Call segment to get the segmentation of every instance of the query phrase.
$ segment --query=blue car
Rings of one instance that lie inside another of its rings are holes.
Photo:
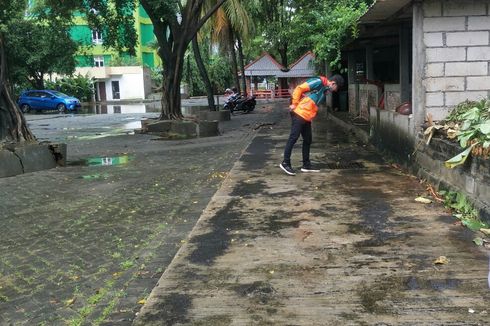
[[[29,90],[31,91],[26,91],[21,94],[18,100],[18,104],[22,112],[25,113],[35,110],[56,110],[61,113],[68,111],[72,111],[77,110],[81,106],[80,102],[77,98],[69,96],[63,93],[57,91],[51,90]]]

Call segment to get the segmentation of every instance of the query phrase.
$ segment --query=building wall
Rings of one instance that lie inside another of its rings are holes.
[[[486,0],[429,0],[423,2],[423,36],[425,48],[425,58],[426,62],[424,83],[425,91],[426,112],[431,114],[435,120],[444,119],[455,105],[466,100],[476,100],[490,96],[490,1]]]

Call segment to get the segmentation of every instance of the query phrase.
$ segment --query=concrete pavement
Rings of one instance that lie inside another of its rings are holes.
[[[312,157],[322,169],[321,173],[287,176],[278,168],[289,129],[287,113],[281,123],[268,129],[262,129],[232,169],[205,209],[189,236],[159,280],[136,319],[133,325],[486,325],[490,325],[489,252],[472,244],[473,233],[462,227],[439,203],[422,204],[413,200],[420,195],[426,195],[424,184],[383,161],[370,146],[364,145],[321,116],[314,125],[314,143]],[[298,144],[293,154],[293,166],[300,166],[300,151]]]

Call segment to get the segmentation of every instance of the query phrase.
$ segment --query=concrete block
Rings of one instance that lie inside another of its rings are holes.
[[[465,178],[465,189],[468,193],[473,194],[474,194],[476,189],[475,180],[472,176],[466,175]]]
[[[425,70],[425,76],[428,77],[439,77],[444,76],[444,63],[430,63],[426,65]]]
[[[443,42],[443,35],[441,32],[438,32],[434,33],[424,33],[424,43],[426,46],[427,47],[441,47],[444,45]]]
[[[219,131],[219,123],[216,119],[215,121],[200,121],[197,126],[198,130],[198,136],[201,137],[208,137],[217,136],[220,134]]]
[[[444,119],[449,115],[451,108],[445,107],[427,107],[426,110],[427,114],[431,114],[434,121],[439,121]]]
[[[488,30],[490,25],[490,16],[478,16],[474,17],[468,17],[468,30]]]
[[[462,61],[466,61],[466,48],[462,47],[455,47],[453,48],[430,48],[426,49],[426,58],[428,63],[437,62],[449,62]]]
[[[443,7],[443,16],[478,16],[486,14],[486,2],[479,0],[469,0],[464,1],[445,1]]]
[[[172,122],[174,121],[170,120],[159,120],[159,121],[147,124],[146,126],[146,130],[149,132],[156,132],[160,133],[164,132],[168,132],[171,130]]]
[[[437,106],[444,106],[444,94],[441,92],[437,92],[433,93],[426,93],[426,106],[430,107]]]
[[[66,166],[67,158],[67,144],[63,143],[48,143],[48,147],[53,154],[55,158],[57,164],[61,166]]]
[[[490,90],[490,76],[483,76],[481,77],[467,77],[467,90]]]
[[[436,32],[457,31],[463,31],[466,29],[465,24],[466,17],[434,17],[432,18],[424,18],[424,27],[423,25],[424,32]]]
[[[39,171],[54,168],[57,166],[55,157],[49,148],[48,144],[30,144],[15,148],[15,153],[20,159],[22,163],[23,167],[24,173]]]
[[[489,32],[485,31],[477,31],[473,32],[462,32],[446,33],[446,46],[472,46],[485,45],[489,45]]]
[[[406,137],[406,136],[409,132],[408,128],[409,124],[408,119],[409,121],[409,116],[396,113],[394,115],[394,125],[397,129],[402,137]]]
[[[181,135],[182,137],[187,138],[192,138],[197,137],[197,126],[194,122],[188,121],[172,121],[171,126],[170,132]]]
[[[206,114],[206,119],[204,120],[213,121],[215,120],[220,121],[230,121],[231,117],[230,111],[226,110],[222,110],[218,111],[207,111]]]
[[[462,77],[453,77],[449,78],[443,77],[438,77],[434,78],[428,78],[424,81],[426,88],[427,92],[446,91],[464,91],[465,79]]]
[[[13,176],[24,173],[23,172],[22,166],[20,158],[15,155],[12,151],[6,150],[0,150],[0,178]]]
[[[479,100],[487,97],[487,92],[485,91],[474,92],[468,91],[464,91],[466,92],[446,92],[445,95],[445,104],[448,106],[454,106],[458,104],[467,100]]]
[[[441,17],[442,15],[442,5],[441,1],[427,1],[423,2],[423,7],[424,17]]]
[[[490,46],[483,46],[481,47],[469,47],[467,50],[467,61],[481,61],[490,60]]]
[[[462,62],[454,63],[450,62],[446,63],[445,70],[445,76],[471,76],[488,75],[488,62]]]

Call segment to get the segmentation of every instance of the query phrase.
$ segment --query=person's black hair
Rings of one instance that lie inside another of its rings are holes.
[[[344,83],[344,79],[341,75],[337,74],[335,75],[334,75],[327,79],[330,80],[328,81],[335,82],[337,84],[339,89],[343,87]]]
[[[232,87],[231,89],[235,94],[237,92],[237,88],[236,87]]]

